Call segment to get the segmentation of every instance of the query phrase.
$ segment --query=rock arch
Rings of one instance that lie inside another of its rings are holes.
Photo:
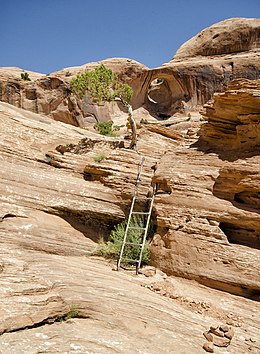
[[[177,112],[184,109],[184,103],[187,98],[185,91],[180,83],[173,75],[169,75],[161,73],[157,75],[155,74],[151,79],[151,80],[147,90],[144,105],[151,115],[155,116],[158,120],[163,120],[168,118]]]

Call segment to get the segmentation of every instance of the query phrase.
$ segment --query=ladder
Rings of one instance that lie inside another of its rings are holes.
[[[137,275],[142,261],[142,257],[149,228],[152,210],[156,189],[156,185],[153,189],[149,195],[149,190],[146,196],[139,196],[139,188],[141,180],[141,175],[145,159],[144,156],[141,156],[135,187],[134,194],[131,205],[127,223],[117,263],[117,270],[119,270],[122,263],[135,263],[136,267],[136,273]],[[140,248],[138,256],[134,259],[127,258],[124,254],[130,247]],[[139,201],[143,201],[147,202],[148,206],[148,211],[136,211],[136,205]],[[132,226],[131,223],[136,216],[142,216],[144,222],[142,227],[136,226]],[[130,233],[134,231],[140,233],[140,242],[133,242],[129,240]]]

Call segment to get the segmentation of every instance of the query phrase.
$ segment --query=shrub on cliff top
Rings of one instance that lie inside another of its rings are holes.
[[[132,88],[127,84],[120,82],[116,74],[112,72],[113,71],[102,64],[98,66],[98,67],[91,71],[87,71],[83,73],[78,75],[70,81],[70,87],[72,91],[77,97],[82,98],[87,91],[90,95],[94,104],[100,104],[105,101],[112,101],[118,98],[122,101],[126,103],[130,103],[133,93]]]

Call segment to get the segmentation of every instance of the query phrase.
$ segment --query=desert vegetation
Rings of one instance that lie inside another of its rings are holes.
[[[108,241],[105,241],[103,237],[100,238],[99,243],[94,253],[96,255],[102,256],[108,258],[112,258],[117,259],[119,255],[124,237],[125,230],[126,226],[126,221],[124,221],[115,226],[110,235]],[[138,244],[142,243],[142,235],[140,230],[133,229],[129,230],[127,239],[129,243],[134,243],[126,245],[123,257],[127,259],[135,260],[139,259],[140,250],[140,246]],[[145,222],[143,218],[139,216],[136,216],[131,219],[129,227],[140,228],[144,228]],[[147,264],[150,259],[149,243],[150,242],[146,241],[142,255],[142,263]]]

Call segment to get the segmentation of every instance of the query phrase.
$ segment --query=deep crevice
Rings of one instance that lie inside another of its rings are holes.
[[[243,192],[235,193],[234,197],[234,201],[235,201],[238,203],[240,203],[253,208],[257,208],[256,207],[260,209],[260,192],[244,191]]]
[[[231,223],[225,222],[220,222],[219,226],[222,231],[224,232],[227,237],[228,241],[232,244],[236,244],[246,246],[251,248],[260,249],[260,235],[256,230],[248,228],[243,228],[240,226]]]
[[[91,317],[78,309],[75,313],[72,309],[67,312],[61,315],[47,318],[40,322],[30,325],[10,330],[6,330],[1,333],[0,334],[1,335],[5,333],[12,333],[30,329],[38,328],[46,325],[50,325],[56,322],[60,322],[59,323],[68,321],[70,319],[87,319]]]

